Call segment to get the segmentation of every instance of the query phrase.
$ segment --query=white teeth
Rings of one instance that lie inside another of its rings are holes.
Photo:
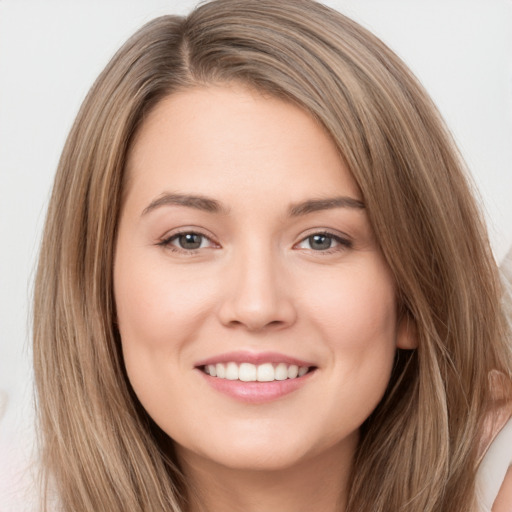
[[[246,382],[257,381],[257,369],[254,364],[246,363],[241,363],[238,370],[239,374],[239,380]]]
[[[275,371],[275,379],[278,380],[286,380],[288,377],[288,368],[286,364],[284,363],[280,363],[276,366]]]
[[[296,365],[290,365],[288,369],[288,378],[292,379],[297,377],[298,373],[298,366]]]
[[[232,362],[231,362],[227,364],[225,377],[229,380],[238,380],[238,367],[236,363]]]
[[[218,378],[225,378],[226,376],[226,369],[224,364],[218,363],[216,365],[216,373]]]
[[[270,363],[264,363],[266,364],[259,365],[257,368],[257,380],[260,382],[269,382],[274,380],[275,374],[273,365]]]
[[[279,363],[275,365],[271,363],[267,363],[256,365],[249,363],[244,363],[238,364],[234,362],[228,362],[227,364],[221,363],[206,365],[203,370],[211,376],[229,380],[239,380],[245,382],[263,382],[282,381],[288,379],[293,379],[304,376],[309,371],[309,367],[305,366],[289,365],[285,363]]]

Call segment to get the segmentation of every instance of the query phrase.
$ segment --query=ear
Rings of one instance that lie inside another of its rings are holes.
[[[401,315],[398,322],[397,329],[396,344],[397,348],[409,350],[416,349],[418,345],[418,339],[416,322],[414,320],[408,312]]]

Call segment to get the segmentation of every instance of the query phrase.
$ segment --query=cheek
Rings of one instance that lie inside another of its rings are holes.
[[[394,285],[388,270],[382,263],[378,262],[371,265],[344,268],[337,273],[333,272],[321,280],[317,279],[311,283],[311,290],[305,294],[309,303],[309,307],[317,325],[334,348],[360,351],[370,347],[375,349],[382,344],[385,349],[394,344],[396,335],[396,302]],[[318,293],[311,292],[314,287]]]
[[[213,302],[213,289],[208,279],[196,279],[192,285],[189,274],[159,261],[148,262],[142,258],[139,263],[136,255],[129,258],[117,257],[114,278],[114,287],[119,328],[124,345],[138,345],[146,349],[159,351],[170,350],[174,352],[181,342],[192,336],[200,318]]]
[[[388,384],[396,351],[396,302],[393,282],[386,268],[379,265],[366,267],[364,272],[354,269],[339,274],[337,278],[323,283],[324,294],[309,295],[310,299],[311,320],[316,330],[327,345],[330,355],[330,371],[338,389],[348,391],[344,396],[344,401],[350,409],[357,412],[359,425],[364,421],[381,399]]]
[[[180,407],[186,407],[182,394],[175,391],[182,389],[179,377],[190,364],[187,348],[197,336],[212,305],[215,301],[211,282],[201,276],[199,280],[202,284],[198,286],[195,280],[193,287],[190,272],[177,271],[162,258],[148,258],[147,252],[132,250],[120,250],[115,260],[114,275],[114,293],[124,362],[130,383],[143,406],[154,419],[159,418],[170,402]]]

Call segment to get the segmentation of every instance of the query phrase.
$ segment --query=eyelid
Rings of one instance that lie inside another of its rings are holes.
[[[177,228],[168,232],[162,237],[159,240],[156,245],[163,247],[172,251],[187,254],[194,254],[198,251],[205,248],[191,249],[185,249],[172,245],[172,241],[181,235],[188,234],[196,234],[205,238],[216,248],[220,247],[220,245],[210,233],[203,229],[195,226],[184,226],[186,227]]]
[[[216,241],[212,234],[201,228],[194,226],[184,226],[186,227],[177,228],[168,232],[158,241],[156,245],[163,247],[177,253],[188,254],[195,254],[206,247],[194,249],[185,249],[172,245],[172,241],[181,235],[186,234],[196,234],[206,238],[212,246],[208,247],[221,248],[220,244]],[[349,236],[343,233],[325,228],[315,228],[301,234],[300,240],[293,245],[293,249],[300,249],[299,245],[306,241],[310,237],[317,235],[322,235],[330,238],[337,242],[335,246],[324,250],[304,249],[319,254],[329,254],[333,252],[337,252],[352,248],[353,244]]]
[[[353,243],[349,236],[343,233],[324,228],[315,228],[301,235],[301,239],[292,247],[300,249],[298,246],[304,242],[309,238],[316,235],[322,235],[334,239],[338,245],[325,250],[303,249],[320,254],[329,254],[329,253],[341,251],[352,248]]]

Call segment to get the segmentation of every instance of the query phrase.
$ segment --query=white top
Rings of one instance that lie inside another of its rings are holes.
[[[508,469],[512,464],[512,419],[510,419],[496,437],[489,448],[479,467],[476,486],[477,492],[477,497],[481,512],[491,512],[492,507]]]

